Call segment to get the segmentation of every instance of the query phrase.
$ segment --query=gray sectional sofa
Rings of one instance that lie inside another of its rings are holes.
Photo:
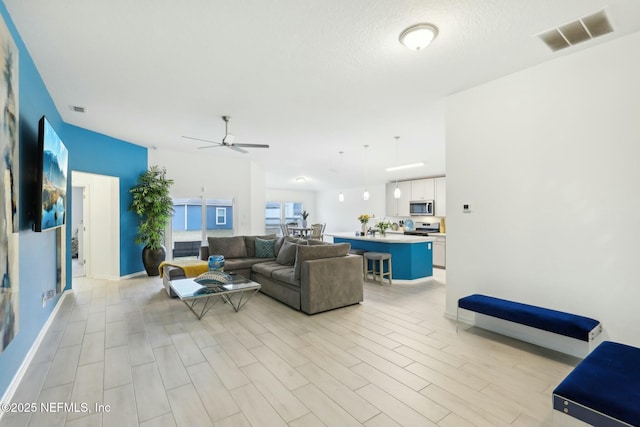
[[[263,285],[260,291],[300,311],[311,314],[359,303],[363,300],[362,256],[349,254],[349,243],[333,244],[312,240],[277,237],[273,235],[257,236],[209,237],[207,246],[201,246],[200,258],[206,261],[210,255],[223,255],[225,259],[225,272],[235,272]],[[164,266],[163,276],[169,281],[184,277],[184,273],[177,267]]]

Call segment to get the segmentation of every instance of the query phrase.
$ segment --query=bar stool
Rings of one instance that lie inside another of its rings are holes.
[[[376,276],[380,277],[380,282],[382,285],[385,274],[387,277],[391,286],[392,282],[392,257],[390,253],[376,252],[365,252],[363,256],[364,260],[364,279],[366,280],[369,273],[372,273],[374,282],[376,281]],[[388,271],[384,273],[384,263],[385,259],[387,261]],[[379,275],[376,275],[376,260],[379,264]],[[368,265],[368,261],[372,261],[372,270],[369,270]]]

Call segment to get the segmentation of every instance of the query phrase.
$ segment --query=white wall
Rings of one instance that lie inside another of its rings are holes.
[[[172,196],[179,197],[197,197],[229,199],[234,199],[234,231],[235,235],[258,234],[264,234],[264,211],[265,201],[264,172],[262,168],[247,159],[230,157],[219,157],[214,155],[166,150],[149,150],[148,155],[149,165],[157,165],[166,168],[168,177],[174,180],[171,192]]]
[[[368,186],[371,198],[367,201],[363,200],[364,187],[347,189],[342,189],[345,198],[344,202],[339,202],[338,197],[340,190],[322,191],[317,193],[317,198],[318,214],[320,218],[320,222],[326,222],[326,226],[325,233],[351,231],[355,232],[360,230],[360,224],[357,218],[360,214],[367,213],[383,219],[385,212],[385,188],[384,184],[374,184]]]
[[[558,309],[596,318],[601,321],[610,339],[640,346],[640,281],[638,277],[638,238],[640,234],[640,77],[640,32],[623,38],[563,57],[449,97],[447,104],[447,314],[454,317],[457,298],[476,292]],[[473,213],[462,214],[462,203],[472,203]]]

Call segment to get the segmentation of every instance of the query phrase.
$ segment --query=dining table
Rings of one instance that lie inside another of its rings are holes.
[[[287,227],[290,232],[295,235],[301,235],[308,236],[310,231],[313,229],[310,227],[289,226]]]

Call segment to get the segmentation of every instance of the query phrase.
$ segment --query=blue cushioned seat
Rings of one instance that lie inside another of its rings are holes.
[[[588,355],[563,381],[553,392],[553,404],[555,409],[595,426],[612,426],[625,425],[615,420],[635,426],[640,426],[640,349],[622,344],[605,341]]]
[[[601,323],[599,321],[586,317],[549,309],[506,300],[479,294],[476,294],[459,299],[458,307],[490,316],[525,325],[584,341],[590,341],[589,333]]]

